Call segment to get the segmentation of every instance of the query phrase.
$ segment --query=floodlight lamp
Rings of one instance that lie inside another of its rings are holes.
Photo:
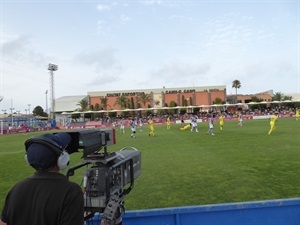
[[[48,66],[48,70],[52,71],[56,71],[58,69],[58,65],[53,64],[49,63]]]

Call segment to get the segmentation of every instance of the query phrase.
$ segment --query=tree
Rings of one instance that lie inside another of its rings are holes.
[[[236,104],[237,102],[237,89],[241,87],[241,82],[238,80],[234,80],[232,83],[232,88],[235,88],[236,90]]]
[[[119,96],[116,100],[115,105],[119,105],[121,108],[122,109],[126,108],[129,103],[129,101],[126,97],[122,95],[123,96]]]
[[[149,94],[145,94],[144,92],[142,93],[138,96],[138,102],[141,102],[142,103],[145,108],[147,103],[151,103],[152,100],[150,95]]]
[[[251,102],[261,102],[264,100],[260,98],[259,98],[256,96],[251,96]]]
[[[79,111],[83,112],[88,110],[89,103],[88,102],[86,99],[82,99],[77,105],[81,106],[80,107]],[[83,113],[83,121],[85,121],[85,116]]]
[[[261,104],[253,104],[249,105],[249,107],[251,110],[260,109],[264,108],[265,106]],[[258,103],[264,101],[263,99],[259,98],[256,96],[251,96],[251,102],[255,102]]]
[[[217,97],[218,98],[215,98],[214,104],[222,104],[222,99]]]
[[[85,99],[83,99],[76,105],[80,106],[80,110],[81,112],[89,110],[88,109],[89,104],[88,101]]]
[[[100,104],[98,103],[96,103],[94,107],[93,105],[93,109],[96,111],[98,111],[102,108],[100,108]]]
[[[177,106],[177,103],[176,102],[172,100],[170,103],[170,107],[172,107],[172,108]],[[177,113],[175,109],[171,109],[170,112],[173,114]]]
[[[295,104],[287,102],[284,101],[288,100],[292,100],[292,96],[287,96],[280,92],[275,92],[275,93],[272,97],[272,101],[280,101],[284,102],[282,104],[287,107],[295,107]]]
[[[135,108],[134,101],[133,97],[132,96],[130,100],[131,104],[129,108],[134,109]]]
[[[184,96],[184,95],[181,96],[182,100],[182,104],[181,105],[183,106],[187,106],[187,101]]]
[[[72,120],[78,121],[76,120],[80,118],[80,114],[72,114],[71,116]]]
[[[281,101],[288,100],[292,100],[292,96],[287,96],[280,92],[275,92],[275,93],[272,97],[272,101]]]
[[[36,106],[33,111],[33,116],[37,116],[48,117],[48,114],[44,112],[43,108],[40,106]]]
[[[101,107],[105,110],[107,110],[107,107],[111,105],[108,104],[108,98],[106,97],[101,97],[100,100]]]
[[[191,97],[189,97],[189,101],[191,106],[195,103],[193,103],[193,98]]]
[[[283,99],[283,101],[288,100],[292,100],[292,96],[284,96]]]

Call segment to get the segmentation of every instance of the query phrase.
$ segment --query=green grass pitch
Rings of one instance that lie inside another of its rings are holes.
[[[208,123],[198,123],[199,132],[179,131],[180,125],[172,125],[171,130],[167,130],[165,125],[155,125],[155,137],[149,137],[149,127],[145,125],[142,132],[138,131],[135,139],[130,137],[130,130],[127,126],[125,134],[120,134],[117,127],[116,131],[118,144],[108,147],[108,151],[117,151],[126,146],[131,146],[140,150],[142,155],[142,174],[135,182],[134,188],[125,199],[126,210],[143,209],[225,203],[300,197],[300,121],[296,121],[295,118],[279,118],[277,128],[271,136],[267,135],[269,128],[269,123],[268,119],[258,120],[245,120],[243,127],[237,126],[237,121],[225,121],[224,131],[220,131],[218,122],[215,126],[215,136],[207,135]],[[0,136],[0,167],[1,171],[0,194],[0,208],[2,208],[7,192],[16,182],[32,174],[33,170],[24,162],[24,143],[26,139],[40,133],[31,133],[27,135],[20,134]],[[81,153],[73,153],[71,157],[71,166],[81,163]],[[82,178],[83,170],[76,170],[74,176],[69,179],[80,183]]]

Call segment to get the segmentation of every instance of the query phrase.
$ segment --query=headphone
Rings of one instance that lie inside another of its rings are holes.
[[[43,145],[49,148],[50,150],[56,154],[58,158],[56,164],[59,169],[64,169],[69,165],[70,159],[69,153],[65,151],[62,146],[59,145],[54,141],[46,137],[38,136],[40,137],[33,137],[29,139],[25,142],[25,148],[26,152],[25,157],[25,161],[30,165],[28,161],[27,155],[27,151],[30,145],[35,143]]]

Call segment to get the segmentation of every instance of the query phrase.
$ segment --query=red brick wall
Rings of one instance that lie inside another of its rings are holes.
[[[225,91],[219,91],[215,90],[217,91],[211,91],[209,92],[205,91],[197,92],[175,93],[170,93],[164,94],[164,101],[162,105],[164,108],[164,103],[166,103],[169,107],[171,102],[171,101],[175,101],[176,104],[183,107],[182,96],[184,96],[184,99],[188,99],[192,98],[192,104],[188,101],[187,100],[187,105],[196,105],[196,106],[203,105],[212,105],[216,98],[219,98],[223,100],[221,101],[225,101],[225,95],[226,95]],[[109,96],[108,98],[107,96],[108,102],[108,108],[106,109],[120,109],[120,105],[115,105],[116,99],[117,101],[118,96]],[[106,96],[98,96],[96,97],[90,97],[90,104],[94,106],[97,102],[101,107],[101,102],[100,98]],[[131,99],[131,95],[126,98]],[[136,104],[135,96],[134,99],[134,103]]]

